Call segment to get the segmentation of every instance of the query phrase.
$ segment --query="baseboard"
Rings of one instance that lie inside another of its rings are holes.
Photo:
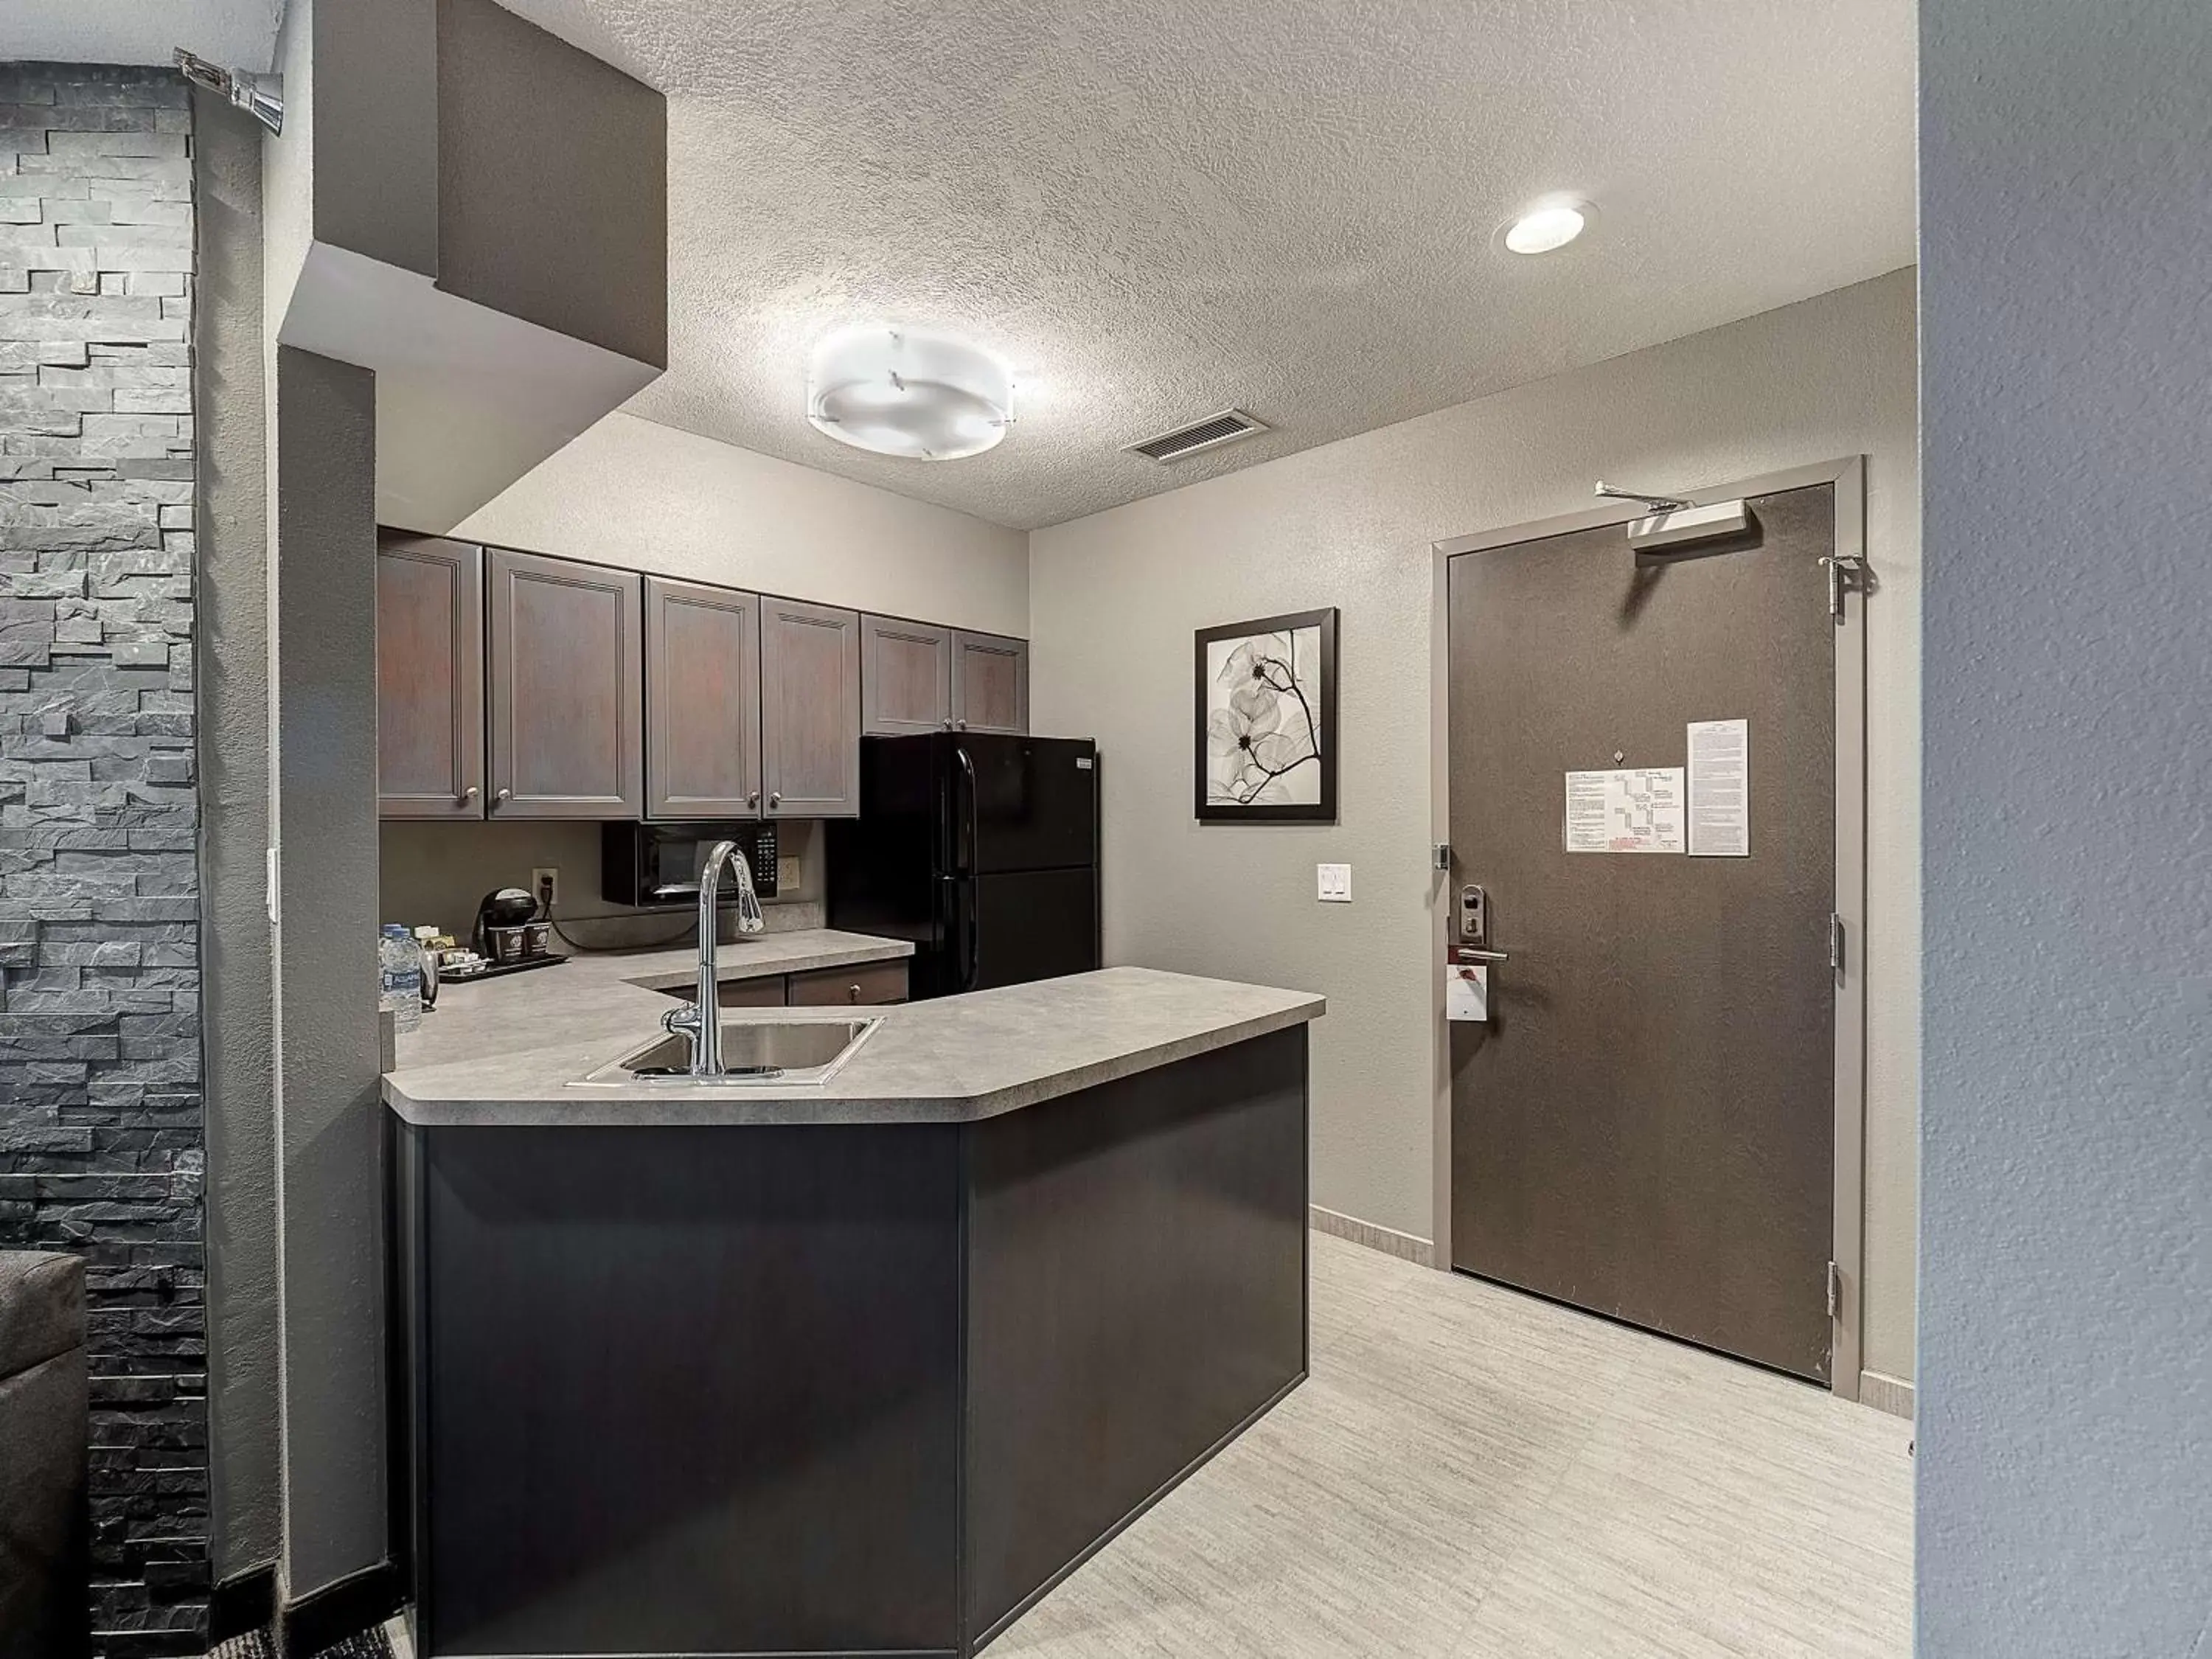
[[[273,1562],[216,1582],[210,1594],[209,1644],[213,1648],[231,1638],[269,1627],[274,1620],[276,1607],[276,1570]]]
[[[1859,1402],[1910,1421],[1915,1417],[1915,1387],[1913,1382],[1871,1370],[1861,1370]]]
[[[1435,1266],[1434,1246],[1430,1240],[1410,1235],[1318,1206],[1310,1206],[1310,1224],[1315,1230],[1423,1267]]]
[[[403,1604],[403,1583],[396,1565],[387,1561],[349,1575],[285,1605],[278,1616],[279,1650],[288,1659],[309,1659],[348,1640],[377,1631],[380,1647],[380,1627]]]

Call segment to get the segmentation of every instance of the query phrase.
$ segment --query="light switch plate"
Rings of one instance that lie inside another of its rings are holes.
[[[1321,864],[1316,866],[1318,899],[1322,902],[1349,902],[1352,898],[1352,866],[1347,864]]]

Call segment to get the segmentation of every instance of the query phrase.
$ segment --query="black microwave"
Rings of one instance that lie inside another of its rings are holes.
[[[701,872],[706,854],[718,841],[733,841],[750,865],[756,894],[764,899],[777,896],[777,826],[773,823],[747,821],[666,823],[606,823],[603,824],[602,898],[609,902],[643,908],[677,908],[697,903]],[[717,898],[723,903],[735,902],[736,884],[726,872]]]

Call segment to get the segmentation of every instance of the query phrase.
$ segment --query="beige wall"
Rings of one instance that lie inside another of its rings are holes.
[[[999,634],[1024,636],[1029,621],[1027,545],[1023,532],[618,412],[595,424],[454,529],[458,537]]]
[[[1914,273],[1908,270],[1778,311],[1033,534],[1030,571],[1034,719],[1039,729],[1096,735],[1104,758],[1108,958],[1317,989],[1331,999],[1315,1039],[1314,1197],[1327,1206],[1420,1237],[1431,1234],[1435,883],[1430,871],[1431,542],[1583,508],[1598,476],[1663,489],[1695,488],[1859,453],[1870,456],[1869,541],[1880,591],[1869,606],[1869,1101],[1863,1362],[1869,1370],[1909,1377],[1913,1348],[1918,1011],[1919,606]],[[1341,608],[1341,821],[1330,827],[1200,829],[1190,817],[1190,630],[1247,617],[1331,605]],[[1312,866],[1323,859],[1354,865],[1353,904],[1317,905]]]

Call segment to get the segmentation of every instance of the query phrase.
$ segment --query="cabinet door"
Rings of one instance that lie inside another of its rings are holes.
[[[1029,680],[1028,643],[1022,640],[960,631],[954,635],[952,718],[957,729],[1024,734],[1029,731]]]
[[[441,538],[386,532],[379,535],[377,577],[379,810],[381,817],[405,818],[481,818],[484,812],[484,661],[482,549]]]
[[[872,615],[862,617],[864,731],[872,735],[904,735],[948,728],[952,719],[952,630],[927,624]]]
[[[762,754],[768,816],[787,817],[852,817],[858,812],[859,738],[861,732],[860,617],[853,611],[781,599],[763,599],[762,615]]]
[[[641,579],[639,574],[496,548],[489,552],[489,673],[491,815],[495,817],[635,818],[643,815]]]
[[[646,811],[649,817],[665,818],[731,818],[758,816],[761,808],[759,600],[757,595],[647,575],[645,579]]]

